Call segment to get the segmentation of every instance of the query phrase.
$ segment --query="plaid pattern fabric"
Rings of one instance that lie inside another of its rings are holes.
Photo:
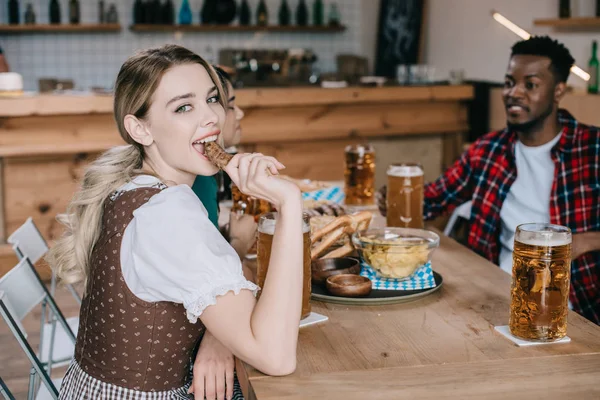
[[[342,203],[345,197],[344,189],[340,186],[332,186],[326,188],[310,192],[302,193],[303,200],[314,200],[318,201],[321,200],[325,200],[337,203]]]
[[[382,290],[415,290],[433,288],[436,286],[435,280],[430,262],[418,268],[410,277],[403,279],[383,278],[372,268],[367,264],[361,261],[361,270],[360,275],[366,277],[372,281],[373,289]]]
[[[93,400],[97,399],[112,400],[181,400],[194,399],[194,394],[187,394],[191,381],[181,388],[174,390],[155,392],[144,392],[125,388],[98,380],[89,375],[79,367],[76,361],[73,361],[67,370],[60,389],[59,400]],[[245,400],[236,375],[234,382],[234,388],[232,400]]]
[[[497,265],[499,256],[500,212],[503,203],[517,175],[515,160],[516,133],[505,129],[488,134],[476,141],[444,175],[425,187],[424,218],[430,219],[451,211],[457,206],[472,199],[472,207],[468,243],[472,249]],[[577,122],[571,114],[561,109],[559,113],[559,122],[562,127],[561,137],[550,153],[556,166],[550,201],[550,222],[569,227],[574,234],[600,230],[600,131],[597,127],[587,126]],[[574,310],[595,323],[600,325],[600,251],[585,254],[572,262],[570,299]]]

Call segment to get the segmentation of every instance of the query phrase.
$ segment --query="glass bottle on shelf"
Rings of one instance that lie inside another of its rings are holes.
[[[98,5],[98,21],[100,24],[104,24],[106,22],[105,17],[105,4],[104,0],[99,0]]]
[[[70,0],[69,5],[69,22],[72,24],[79,24],[80,20],[80,10],[79,1],[77,0]]]
[[[300,0],[297,7],[296,12],[296,24],[299,26],[306,26],[308,23],[308,8],[306,4],[305,0]]]
[[[245,26],[250,25],[251,15],[250,7],[249,6],[247,0],[242,0],[241,4],[239,21],[240,25],[244,25]]]
[[[318,26],[322,26],[324,22],[324,8],[323,1],[321,0],[314,0],[313,7],[313,25]]]
[[[61,14],[60,5],[58,1],[59,0],[51,0],[49,6],[49,19],[51,24],[60,24],[61,22]]]
[[[30,2],[26,6],[26,10],[24,16],[24,23],[27,24],[35,24],[36,22],[36,15],[34,11],[33,6]]]
[[[588,82],[588,92],[594,94],[598,93],[599,85],[599,62],[597,56],[597,41],[594,40],[592,44],[592,54],[590,59],[588,63],[588,71],[590,75],[590,78]]]
[[[144,24],[145,22],[145,5],[142,0],[136,0],[134,1],[133,10],[133,23],[136,24]]]
[[[190,6],[188,0],[183,0],[179,13],[179,24],[182,25],[188,25],[192,23],[192,14]],[[172,21],[168,23],[170,24],[174,23]],[[164,18],[164,14],[163,12],[163,16]]]
[[[19,4],[18,0],[9,0],[8,3],[8,20],[9,24],[19,24],[20,22],[20,17]]]
[[[570,0],[559,0],[559,17],[562,18],[569,18],[571,17],[571,13]]]
[[[290,8],[288,4],[287,5],[287,0],[282,0],[279,11],[278,16],[278,21],[279,25],[284,26],[286,26],[290,24],[291,14]]]
[[[118,12],[115,4],[113,3],[112,3],[109,8],[107,13],[106,18],[107,23],[113,24],[117,24],[119,22],[118,19]]]
[[[257,25],[262,26],[266,26],[268,23],[268,10],[264,0],[260,0],[257,9],[257,15],[256,17]]]
[[[596,17],[600,17],[600,0],[596,0],[596,6],[595,15]]]
[[[329,17],[328,18],[328,22],[330,26],[337,26],[341,25],[341,20],[339,10],[336,3],[332,3],[330,7]]]

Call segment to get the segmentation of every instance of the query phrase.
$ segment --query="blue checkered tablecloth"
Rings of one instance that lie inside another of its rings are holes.
[[[373,289],[380,290],[415,290],[433,288],[436,286],[432,268],[430,262],[420,267],[409,277],[401,280],[390,278],[386,278],[379,276],[377,272],[364,262],[361,262],[361,270],[360,275],[368,278],[372,281]]]
[[[306,192],[302,194],[304,200],[313,200],[317,201],[321,200],[325,200],[337,203],[342,203],[345,197],[344,190],[343,186],[334,185],[329,187],[315,191],[310,192]]]

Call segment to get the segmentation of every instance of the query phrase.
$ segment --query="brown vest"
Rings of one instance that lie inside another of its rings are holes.
[[[104,209],[101,234],[93,250],[85,295],[82,302],[75,354],[75,359],[85,372],[98,380],[126,388],[148,392],[176,389],[184,385],[188,380],[192,354],[204,330],[202,322],[191,324],[187,319],[184,305],[170,302],[146,302],[135,296],[126,285],[121,271],[120,250],[123,233],[133,217],[133,212],[161,190],[153,188],[142,188],[124,192],[115,198],[106,200]]]

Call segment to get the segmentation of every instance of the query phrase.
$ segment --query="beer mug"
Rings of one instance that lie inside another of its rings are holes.
[[[386,198],[387,206],[386,226],[390,227],[403,227],[423,229],[424,227],[423,217],[424,185],[424,170],[418,163],[401,163],[390,165],[387,170],[388,181]]]
[[[249,196],[241,192],[235,184],[231,184],[232,204],[232,208],[231,210],[239,215],[251,215],[255,217],[255,221],[258,221],[259,216],[264,213],[270,212],[274,210],[274,208],[268,201]]]
[[[258,224],[257,257],[257,285],[262,288],[268,271],[275,228],[276,220],[279,213],[275,212],[264,214],[260,217]],[[304,212],[303,217],[303,284],[302,305],[301,318],[303,319],[309,316],[311,312],[311,306],[310,302],[311,292],[311,250],[310,227],[310,216]]]
[[[531,223],[517,226],[514,242],[510,316],[509,325],[511,333],[515,336],[532,341],[554,341],[565,337],[567,328],[568,300],[570,281],[571,249],[572,238],[570,229],[562,226],[542,223]]]
[[[366,145],[350,145],[345,148],[345,205],[369,205],[374,204],[375,182],[375,150],[368,144]]]

